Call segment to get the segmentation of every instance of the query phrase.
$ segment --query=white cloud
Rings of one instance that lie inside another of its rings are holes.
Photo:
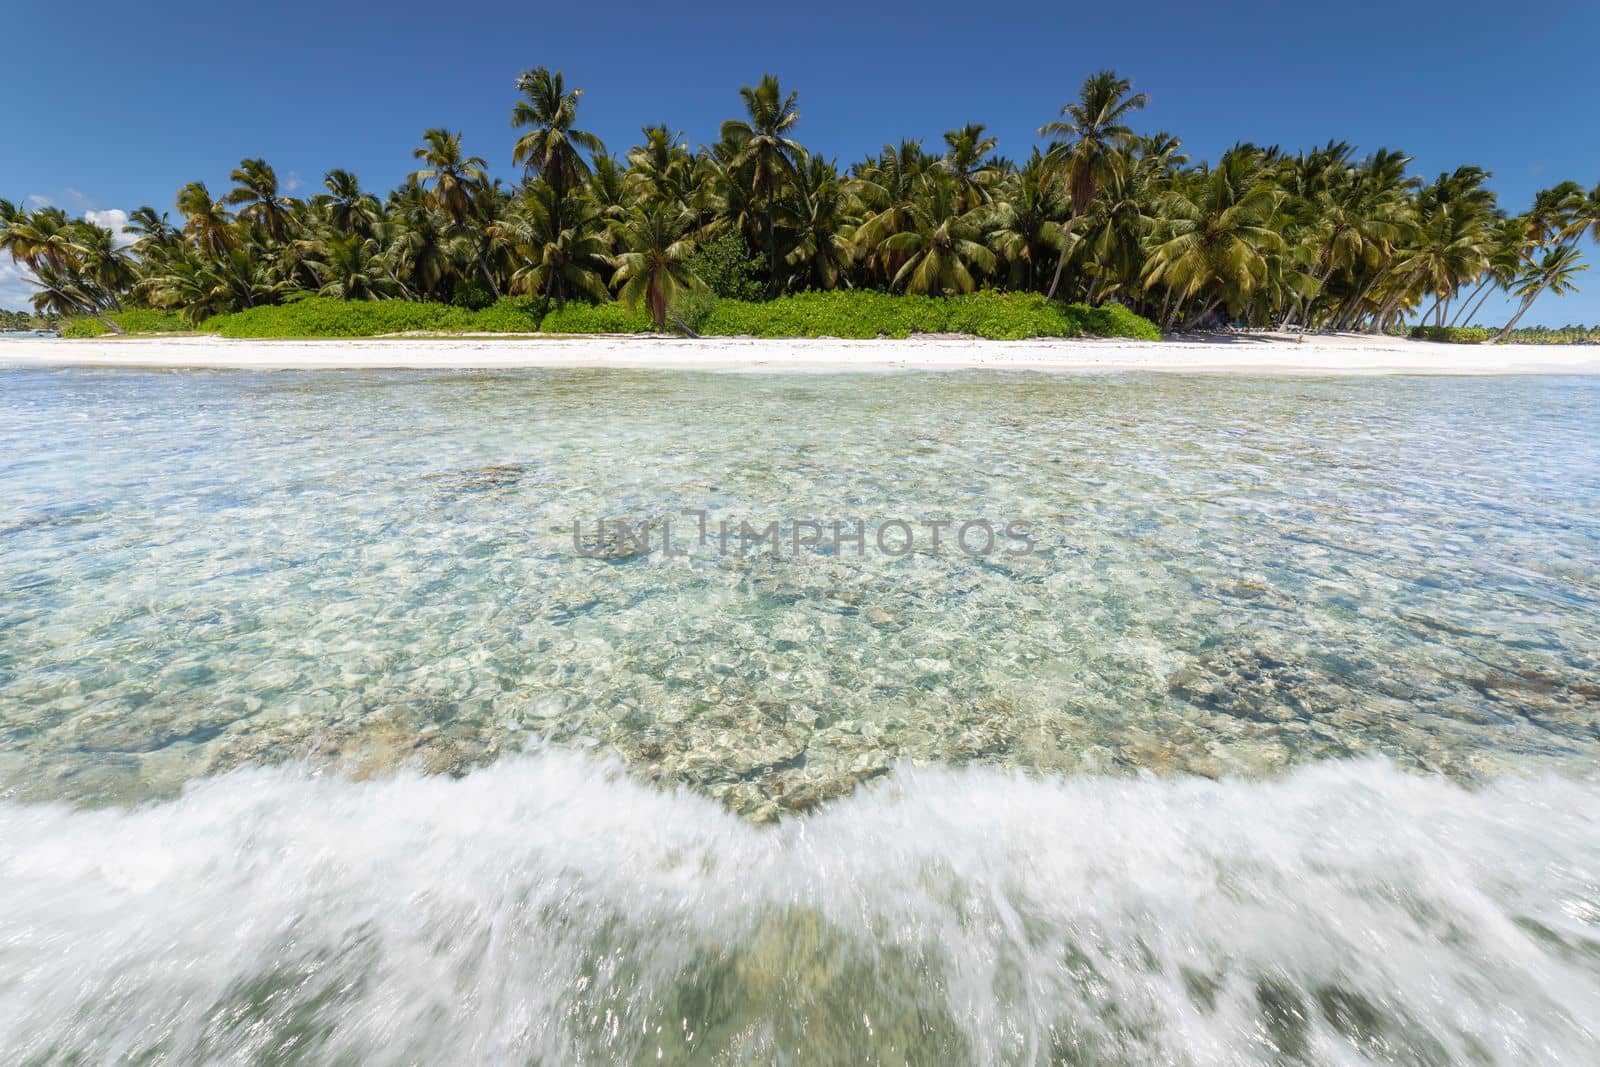
[[[26,283],[23,268],[13,262],[7,257],[0,257],[0,309],[11,310],[32,310],[30,299],[36,290]]]
[[[49,207],[53,204],[50,198],[41,194],[29,194],[26,200],[37,208]]]
[[[293,192],[303,184],[302,180],[296,172],[290,171],[283,183],[286,192]]]
[[[103,210],[87,210],[84,217],[91,222],[111,230],[113,234],[113,243],[118,247],[126,247],[134,243],[136,237],[125,230],[130,218],[125,210],[112,208]]]

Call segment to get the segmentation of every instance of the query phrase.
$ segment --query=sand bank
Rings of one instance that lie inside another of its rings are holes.
[[[975,369],[1087,372],[1111,371],[1372,374],[1600,373],[1600,346],[1449,345],[1382,337],[1342,335],[1325,337],[1256,336],[1147,342],[1111,339],[998,342],[972,339],[920,337],[903,340],[786,340],[611,337],[519,337],[391,338],[303,341],[223,340],[209,337],[107,338],[92,340],[21,339],[0,341],[0,366],[62,366],[195,367],[255,369],[328,368],[508,369],[513,368],[656,368],[717,371],[952,370]]]

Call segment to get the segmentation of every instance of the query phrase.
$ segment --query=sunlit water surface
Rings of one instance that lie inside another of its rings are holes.
[[[1600,388],[1597,379],[1331,379],[1026,375],[708,376],[628,372],[336,373],[0,371],[0,887],[0,1052],[7,1061],[406,1062],[1595,1063],[1600,1048]],[[888,520],[1023,523],[1031,553],[939,551],[883,552],[870,531]],[[594,532],[598,516],[671,519],[682,556],[639,552]],[[779,552],[696,543],[690,512],[785,529]],[[867,549],[793,546],[791,524],[866,521]]]

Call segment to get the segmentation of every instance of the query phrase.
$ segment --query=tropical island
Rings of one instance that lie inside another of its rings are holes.
[[[215,194],[201,181],[182,186],[173,213],[146,206],[131,213],[128,238],[52,205],[28,210],[0,199],[0,244],[36,283],[35,312],[67,318],[66,336],[203,330],[226,337],[342,337],[405,333],[633,333],[866,338],[950,333],[1000,339],[1094,335],[1154,339],[1164,332],[1232,324],[1256,329],[1395,332],[1459,341],[1506,340],[1539,295],[1569,292],[1583,269],[1581,239],[1600,238],[1600,189],[1562,181],[1516,213],[1499,204],[1483,169],[1468,164],[1430,179],[1411,173],[1404,153],[1383,147],[1365,156],[1340,141],[1296,153],[1240,142],[1214,161],[1192,160],[1172,133],[1136,133],[1130,124],[1147,99],[1111,70],[1091,75],[1021,160],[1005,157],[980,123],[948,131],[937,151],[906,139],[847,165],[809,151],[799,139],[799,97],[770,75],[739,91],[743,115],[723,122],[717,142],[695,148],[665,124],[642,128],[642,141],[618,157],[580,124],[581,89],[567,87],[561,72],[540,67],[520,75],[510,158],[524,173],[513,186],[489,177],[487,162],[447,128],[427,129],[414,153],[418,168],[400,187],[378,196],[345,169],[329,169],[316,196],[290,197],[267,160],[246,158],[231,173],[233,188]],[[1487,300],[1499,292],[1517,298],[1520,309],[1496,331],[1475,324]],[[1589,340],[1582,330],[1518,335],[1517,340]]]

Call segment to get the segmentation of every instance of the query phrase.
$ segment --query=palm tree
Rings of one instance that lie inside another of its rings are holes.
[[[287,241],[289,222],[293,209],[291,202],[279,196],[279,184],[274,169],[262,159],[245,159],[229,175],[237,186],[224,197],[226,203],[240,207],[237,218],[260,225],[271,242],[281,244]]]
[[[1125,117],[1147,105],[1145,93],[1130,94],[1131,82],[1108,70],[1089,76],[1080,88],[1079,99],[1061,108],[1062,120],[1053,121],[1040,128],[1040,135],[1054,138],[1047,156],[1059,166],[1060,178],[1068,192],[1070,212],[1068,228],[1086,209],[1110,169],[1112,156],[1132,134],[1124,122]],[[1046,297],[1054,299],[1066,254],[1063,250]]]
[[[376,239],[355,234],[333,234],[318,256],[307,263],[322,280],[318,294],[338,299],[370,301],[392,296],[396,287],[385,264],[382,251]]]
[[[182,231],[192,247],[218,258],[226,256],[236,243],[232,227],[232,219],[221,201],[213,200],[203,182],[192,182],[182,188],[177,196],[176,209],[186,219]]]
[[[382,214],[382,208],[376,198],[362,191],[359,179],[347,170],[336,168],[325,173],[323,183],[328,192],[314,197],[314,205],[322,212],[327,224],[338,233],[353,236],[373,236]]]
[[[986,135],[984,124],[968,124],[958,129],[948,131],[942,136],[948,148],[942,164],[957,181],[963,208],[969,209],[987,200],[987,186],[994,176],[989,166],[989,159],[997,146],[997,139]]]
[[[1001,256],[1007,267],[1007,285],[1028,290],[1035,290],[1039,268],[1047,263],[1049,256],[1060,254],[1063,237],[1062,222],[1066,216],[1066,205],[1041,153],[1036,147],[1025,164],[1002,178],[1003,186],[989,210],[992,228],[988,236],[990,246]]]
[[[412,181],[425,188],[433,181],[432,198],[454,225],[461,226],[474,212],[476,202],[488,185],[485,160],[476,156],[464,157],[460,133],[452,134],[441,127],[424,131],[425,144],[413,150],[413,157],[423,161],[428,165],[410,175]]]
[[[604,143],[594,134],[575,128],[578,104],[583,89],[566,90],[562,71],[551,72],[543,66],[519,75],[516,88],[526,96],[514,105],[511,121],[512,127],[529,130],[518,138],[513,148],[513,162],[525,166],[529,176],[540,176],[554,188],[559,198],[578,185],[590,171],[579,150],[596,155],[605,153]]]
[[[734,149],[730,167],[741,175],[754,201],[764,209],[770,285],[777,286],[778,260],[773,216],[778,194],[782,185],[794,172],[806,151],[799,143],[786,135],[798,124],[797,93],[791,92],[785,97],[775,76],[768,74],[755,87],[745,86],[740,89],[747,119],[726,121],[721,128],[722,139]]]
[[[424,161],[428,166],[411,174],[411,180],[424,188],[433,181],[432,197],[457,231],[470,241],[473,253],[482,274],[497,299],[501,294],[498,284],[483,255],[482,247],[472,234],[466,232],[468,219],[474,217],[480,201],[489,195],[489,184],[485,160],[476,156],[464,156],[460,133],[452,134],[441,127],[424,132],[425,144],[413,150],[413,157]]]
[[[901,261],[887,246],[887,239],[911,226],[913,208],[922,197],[929,174],[938,163],[923,151],[919,141],[903,140],[898,146],[884,145],[878,157],[856,167],[852,189],[863,210],[863,220],[854,233],[859,255],[870,264],[885,287],[889,287]]]
[[[1600,242],[1600,185],[1586,195],[1576,183],[1568,182],[1536,196],[1535,210],[1530,214],[1530,245],[1538,248],[1558,236],[1560,243],[1543,257],[1536,269],[1531,267],[1527,277],[1531,279],[1532,289],[1527,291],[1529,281],[1525,279],[1517,293],[1525,298],[1517,312],[1494,340],[1502,341],[1546,288],[1565,287],[1562,291],[1571,291],[1570,275],[1587,267],[1576,267],[1576,246],[1586,231]],[[1564,256],[1568,252],[1575,253],[1572,257]]]
[[[836,288],[853,258],[854,248],[850,236],[853,225],[853,198],[839,176],[835,163],[813,156],[798,170],[793,189],[782,206],[782,221],[793,236],[793,245],[784,262],[796,270],[794,280],[803,285],[825,290]]]
[[[127,229],[136,235],[135,248],[139,250],[141,256],[147,256],[151,249],[171,247],[179,242],[181,236],[179,231],[169,223],[167,213],[158,213],[153,207],[146,205],[136,209],[130,214]]]
[[[979,211],[961,211],[953,180],[934,183],[929,200],[912,207],[911,227],[887,239],[885,243],[890,250],[903,254],[904,260],[893,280],[894,286],[908,293],[935,295],[972,292],[977,283],[976,272],[993,272],[997,261],[995,255],[984,243],[983,218]]]
[[[1268,279],[1268,257],[1284,249],[1284,238],[1270,226],[1284,192],[1257,174],[1247,153],[1235,150],[1224,157],[1215,169],[1197,176],[1192,189],[1171,191],[1163,200],[1163,239],[1151,252],[1143,277],[1146,289],[1162,289],[1168,293],[1162,327],[1170,329],[1187,303],[1203,293],[1210,299],[1198,313],[1203,316],[1223,304],[1233,310]]]
[[[657,330],[665,331],[669,310],[682,292],[704,289],[704,284],[686,264],[694,243],[686,236],[693,220],[687,211],[658,201],[636,211],[619,234],[628,251],[617,257],[617,267],[611,282],[622,303],[632,310],[643,303],[648,309]]]
[[[603,222],[593,204],[581,201],[560,217],[557,211],[558,194],[547,183],[531,184],[517,210],[495,224],[498,235],[512,247],[522,263],[511,276],[510,287],[516,293],[539,294],[561,307],[570,296],[579,296],[598,303],[607,297],[605,278],[614,265],[608,249]]]
[[[1513,292],[1523,298],[1519,308],[1493,340],[1497,343],[1504,341],[1533,303],[1547,290],[1557,295],[1566,295],[1577,290],[1573,280],[1576,274],[1588,268],[1580,262],[1581,254],[1575,246],[1564,244],[1553,249],[1545,254],[1536,268],[1524,275]]]
[[[277,302],[288,288],[284,283],[270,280],[265,263],[254,246],[247,244],[231,248],[219,256],[196,253],[192,250],[162,265],[161,272],[150,277],[148,283],[154,306],[176,308],[184,322],[194,325],[214,315]]]

